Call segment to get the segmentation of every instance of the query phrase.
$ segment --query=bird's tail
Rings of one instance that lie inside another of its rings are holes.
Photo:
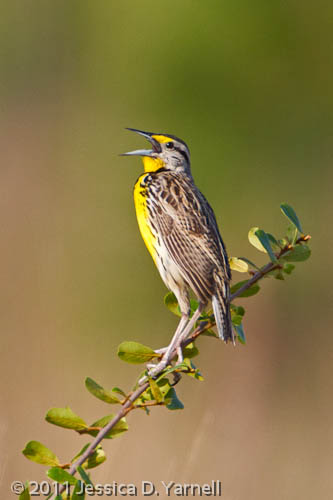
[[[221,277],[222,276],[216,274],[215,277],[216,287],[215,292],[212,298],[212,304],[219,337],[225,342],[232,341],[235,345],[235,336],[233,331],[231,318],[230,307],[230,290],[228,282]]]

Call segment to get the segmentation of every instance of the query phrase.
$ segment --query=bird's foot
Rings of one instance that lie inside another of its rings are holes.
[[[170,357],[170,353],[168,353],[169,347],[165,348],[162,348],[154,351],[159,354],[163,354],[162,358],[157,364],[153,363],[149,363],[145,366],[147,366],[148,374],[143,377],[139,380],[139,386],[146,382],[150,378],[155,378],[171,363]],[[181,364],[183,361],[183,356],[182,349],[180,345],[175,348],[177,355],[177,360],[176,364]]]
[[[160,373],[170,364],[170,360],[168,356],[166,355],[167,351],[167,348],[155,351],[161,353],[161,351],[164,351],[164,355],[159,363],[155,364],[147,364],[148,372],[148,376],[152,378],[156,377],[159,373]],[[178,356],[177,360],[177,364],[179,364],[183,362],[183,355],[182,350],[180,346],[179,345],[176,349],[177,355]]]
[[[154,350],[155,353],[160,354],[165,354],[167,352],[168,348],[169,347],[164,347],[166,348],[162,348]]]
[[[153,378],[160,374],[167,366],[169,364],[169,360],[165,357],[163,357],[161,361],[153,366],[154,367],[149,367],[148,372],[148,376],[151,378]]]

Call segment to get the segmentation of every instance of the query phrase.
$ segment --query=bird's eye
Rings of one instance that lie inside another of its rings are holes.
[[[170,142],[166,143],[166,148],[170,150],[172,150],[174,148],[174,144],[173,142]]]

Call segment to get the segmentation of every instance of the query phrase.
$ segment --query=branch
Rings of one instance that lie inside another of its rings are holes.
[[[99,444],[116,424],[132,410],[136,408],[134,405],[135,401],[149,388],[149,381],[145,381],[124,401],[122,407],[112,420],[106,426],[102,428],[86,450],[71,466],[68,473],[73,476],[77,471],[78,467],[82,465],[96,449]],[[241,287],[230,297],[230,302],[237,298],[244,292],[269,273],[274,270],[283,267],[277,262],[270,262],[264,266],[257,272]],[[215,321],[201,321],[200,323],[188,338],[181,344],[182,349],[191,343],[207,330],[215,325]],[[276,255],[277,261],[288,252],[293,250],[294,246],[287,245]],[[303,235],[295,241],[295,245],[308,241],[311,237],[308,235]],[[59,485],[57,495],[61,494],[65,490],[66,485]],[[176,349],[169,355],[168,364],[177,354]],[[51,499],[52,500],[56,499],[56,492]]]
[[[233,294],[232,294],[230,298],[230,302],[231,302],[246,290],[250,288],[254,284],[270,272],[274,270],[282,267],[279,263],[270,262],[264,266],[261,270],[254,274],[252,278],[250,279],[241,287]],[[278,260],[282,257],[288,252],[293,250],[294,247],[289,244],[282,249],[280,251],[276,256]],[[295,245],[299,244],[302,242],[307,242],[312,237],[309,235],[303,235],[295,241]]]
[[[140,396],[149,386],[149,382],[146,383],[138,387],[130,396],[120,410],[115,416],[106,426],[101,429],[95,438],[90,445],[85,451],[71,466],[68,472],[70,475],[74,475],[77,471],[78,467],[82,465],[95,450],[99,444],[105,437],[112,428],[117,424],[120,419],[124,417],[134,408],[133,404]],[[58,494],[59,496],[66,488],[66,484],[59,485],[58,491],[50,498],[54,500]]]

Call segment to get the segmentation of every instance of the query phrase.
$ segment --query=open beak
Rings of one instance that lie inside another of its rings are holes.
[[[160,145],[158,141],[157,141],[152,137],[155,133],[146,132],[139,130],[131,128],[126,129],[137,133],[141,135],[147,139],[151,144],[152,145],[152,149],[141,149],[128,152],[121,154],[121,156],[138,156],[155,157],[156,152],[158,155],[162,150]]]

